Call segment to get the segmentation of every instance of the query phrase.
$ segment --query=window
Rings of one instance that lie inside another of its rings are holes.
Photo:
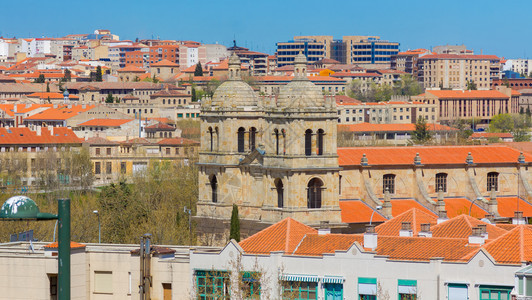
[[[308,129],[305,132],[305,155],[310,156],[312,152],[312,130]]]
[[[94,165],[94,171],[96,175],[102,174],[101,173],[101,163],[99,162],[95,162]]]
[[[317,141],[317,155],[323,155],[324,145],[324,140],[323,142],[324,136],[324,131],[321,129],[318,130]]]
[[[358,299],[361,300],[376,300],[377,290],[377,279],[375,278],[358,278],[358,293],[359,295]]]
[[[217,179],[215,175],[212,175],[211,180],[210,178],[211,194],[212,202],[215,203],[217,202]]]
[[[284,187],[281,179],[277,178],[279,179],[275,179],[275,186],[277,197],[277,203],[279,208],[285,207],[284,206]]]
[[[229,275],[227,272],[219,271],[196,271],[195,278],[196,276],[196,293],[199,299],[230,299],[230,284]]]
[[[171,153],[171,148],[166,148],[166,155],[170,155]]]
[[[251,151],[253,151],[255,149],[256,137],[256,133],[257,131],[255,127],[253,127],[250,129],[249,136],[249,146]]]
[[[398,282],[398,299],[401,300],[416,300],[417,298],[417,281],[415,280],[403,280],[399,279]]]
[[[323,182],[318,178],[314,178],[309,181],[307,188],[307,204],[308,208],[321,208],[322,200],[322,190]]]
[[[447,174],[445,173],[437,173],[435,179],[435,186],[436,192],[440,192],[440,188],[443,192],[447,192]]]
[[[96,155],[100,155],[100,148],[95,148],[95,153]]]
[[[53,300],[57,300],[58,286],[58,275],[56,274],[48,274],[49,283],[50,299]]]
[[[106,174],[112,174],[112,162],[106,162]]]
[[[112,152],[111,148],[107,148],[106,151],[107,155],[110,156],[111,154],[111,150]]]
[[[279,147],[279,132],[276,128],[274,131],[275,145],[276,150],[276,154],[279,155],[280,148]]]
[[[94,274],[94,293],[98,293],[111,294],[113,293],[112,278],[112,272],[110,271],[95,271]]]
[[[491,191],[493,187],[496,190],[494,191],[498,191],[498,177],[499,173],[495,172],[491,172],[487,174],[487,191]]]
[[[241,127],[238,130],[237,136],[238,144],[238,152],[243,153],[245,150],[245,129]]]
[[[288,281],[284,281],[283,284],[283,299],[317,299],[317,282],[310,282]]]
[[[448,297],[446,297],[450,300],[468,300],[468,288],[466,284],[450,284],[452,283],[448,284]]]
[[[127,169],[126,164],[126,162],[121,162],[120,165],[120,173],[122,174],[126,174]]]
[[[512,299],[510,294],[513,288],[514,287],[494,286],[482,286],[482,284],[479,288],[480,292],[480,300],[508,300]]]
[[[383,176],[383,193],[387,192],[386,191],[387,188],[390,194],[394,194],[395,192],[395,175],[393,174],[387,174]]]

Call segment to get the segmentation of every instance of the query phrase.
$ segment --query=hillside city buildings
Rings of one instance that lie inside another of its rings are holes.
[[[506,77],[511,72],[527,75],[526,61],[475,52],[464,45],[445,45],[424,49],[400,49],[400,42],[373,36],[295,36],[293,40],[276,42],[276,53],[264,53],[236,44],[224,45],[185,40],[125,40],[105,29],[57,38],[0,38],[0,189],[6,193],[50,190],[49,182],[72,187],[85,184],[91,188],[128,180],[160,165],[197,166],[199,175],[194,219],[199,242],[214,241],[207,247],[156,245],[150,252],[152,298],[169,299],[232,297],[271,299],[420,299],[527,299],[532,296],[528,221],[532,216],[531,142],[511,142],[530,139],[530,127],[500,132],[485,132],[500,114],[520,115],[525,124],[532,107],[532,78]],[[71,244],[73,265],[72,299],[136,298],[140,281],[138,245],[92,244],[77,240]],[[1,285],[7,297],[54,298],[57,288],[57,244],[17,242],[0,245]],[[227,240],[233,204],[238,206],[243,241]],[[418,141],[420,122],[432,136],[430,146]],[[34,284],[23,289],[11,280],[31,277]]]

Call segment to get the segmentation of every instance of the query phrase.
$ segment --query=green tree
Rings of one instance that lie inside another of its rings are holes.
[[[102,74],[102,70],[101,66],[98,66],[96,70],[95,79],[96,82],[101,82],[103,81]]]
[[[39,78],[36,78],[34,82],[37,83],[45,83],[45,78],[44,74],[41,74],[37,77]]]
[[[391,86],[385,84],[381,84],[375,88],[373,99],[373,100],[378,102],[385,101],[389,101],[394,93],[392,87],[389,87]]]
[[[526,112],[527,117],[530,118],[531,118],[531,112],[530,107],[527,107]]]
[[[114,98],[112,94],[110,93],[109,93],[106,98],[105,101],[105,103],[112,103],[114,102]]]
[[[195,88],[192,88],[191,91],[191,100],[192,102],[196,102],[198,100],[196,95],[196,91]]]
[[[410,74],[405,74],[400,76],[400,80],[399,80],[394,83],[394,94],[397,95],[415,96],[423,93],[423,88],[421,84]]]
[[[489,131],[492,132],[512,132],[514,128],[514,120],[510,114],[500,114],[493,117],[492,118],[489,127]]]
[[[209,96],[212,97],[214,93],[214,92],[222,82],[220,80],[214,79],[210,79],[212,80],[208,81],[204,89],[204,93]]]
[[[424,117],[420,116],[417,120],[415,126],[415,130],[412,135],[412,137],[413,141],[417,144],[423,144],[431,140],[431,133]]]
[[[232,212],[231,216],[231,220],[230,235],[229,239],[234,239],[235,241],[240,242],[240,223],[238,211],[238,208],[236,204],[233,204]]]
[[[71,80],[71,71],[68,69],[66,69],[64,73],[64,77],[63,78],[65,82],[70,82]]]
[[[200,62],[199,61],[196,65],[194,73],[194,76],[203,76],[203,71],[202,66]]]
[[[151,80],[153,83],[158,83],[159,81],[159,79],[154,75],[156,74],[154,74]]]
[[[475,82],[471,80],[470,79],[467,83],[467,90],[477,90],[477,86]]]

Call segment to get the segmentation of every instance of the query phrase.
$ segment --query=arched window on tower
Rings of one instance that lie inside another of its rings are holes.
[[[280,149],[279,146],[280,146],[279,139],[279,133],[278,129],[274,129],[274,133],[275,147],[275,152],[278,156],[279,154]]]
[[[443,192],[447,192],[447,173],[437,173],[435,179],[435,184],[436,192],[440,192],[440,188]]]
[[[313,208],[321,208],[322,202],[322,192],[323,182],[318,178],[313,178],[313,179],[309,181],[307,188],[307,207],[312,209]]]
[[[279,208],[285,207],[284,206],[284,187],[283,183],[281,179],[277,178],[274,183],[275,183],[275,187],[277,196],[277,204]]]
[[[215,149],[217,152],[219,149],[219,131],[218,127],[215,127],[214,134],[215,132],[215,140],[216,144]]]
[[[312,153],[312,130],[308,129],[305,132],[305,155],[310,156]]]
[[[212,127],[209,127],[208,131],[210,140],[210,151],[213,151],[213,144],[214,140]]]
[[[285,129],[282,129],[281,131],[282,135],[283,145],[283,149],[282,154],[285,155],[286,153],[286,133]]]
[[[324,131],[321,129],[319,129],[317,133],[317,155],[323,155],[324,147]]]
[[[499,173],[497,172],[489,172],[487,175],[487,191],[491,191],[493,187],[496,190],[494,191],[498,191],[498,179]]]
[[[250,129],[249,136],[249,146],[251,151],[253,151],[255,149],[256,145],[256,137],[257,129],[255,127],[251,127]]]
[[[216,176],[214,175],[213,174],[210,180],[211,192],[211,198],[213,203],[217,203],[217,189],[218,185]]]
[[[238,152],[242,153],[245,152],[245,129],[242,127],[241,126],[238,130],[237,138],[238,142]]]

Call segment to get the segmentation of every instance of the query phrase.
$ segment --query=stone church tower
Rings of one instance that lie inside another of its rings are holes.
[[[294,79],[281,89],[278,97],[258,97],[251,87],[243,81],[240,75],[241,68],[239,59],[234,53],[229,60],[229,79],[218,87],[212,98],[203,101],[201,112],[201,146],[199,162],[199,196],[197,217],[202,218],[229,220],[233,203],[238,205],[241,219],[253,223],[271,224],[289,216],[313,227],[328,222],[332,227],[341,225],[339,203],[339,169],[336,148],[337,124],[337,113],[334,97],[324,96],[321,90],[308,80],[306,73],[307,62],[303,53],[297,56],[294,63]]]

